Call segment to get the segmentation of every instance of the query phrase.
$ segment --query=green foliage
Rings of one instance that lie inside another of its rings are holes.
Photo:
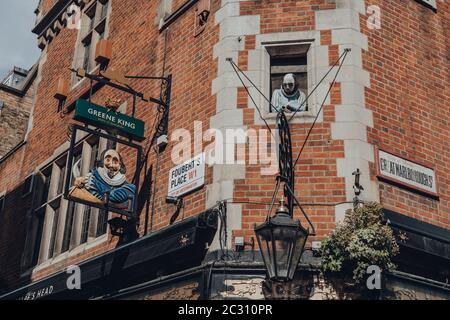
[[[343,223],[337,226],[333,233],[322,242],[322,272],[326,278],[328,274],[337,272],[352,273],[354,282],[359,284],[366,276],[366,271],[369,266],[376,265],[385,271],[393,271],[396,267],[392,262],[392,258],[399,253],[399,248],[395,240],[392,229],[383,222],[383,212],[380,204],[372,202],[364,205],[353,210],[348,210]]]

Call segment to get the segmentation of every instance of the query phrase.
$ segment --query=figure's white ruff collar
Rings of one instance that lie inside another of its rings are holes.
[[[105,168],[101,167],[99,167],[98,170],[98,172],[101,177],[108,185],[113,186],[119,186],[125,183],[126,182],[126,178],[125,175],[119,172],[112,178],[109,177]]]

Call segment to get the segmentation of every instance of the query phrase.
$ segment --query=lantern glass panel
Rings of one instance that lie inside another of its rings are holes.
[[[304,247],[307,237],[307,233],[303,233],[302,231],[298,232],[298,238],[295,244],[295,246],[293,246],[293,252],[292,259],[290,267],[288,271],[288,278],[291,279],[294,277],[294,274],[300,261],[303,251]]]
[[[275,240],[276,254],[277,255],[276,260],[276,268],[277,272],[276,277],[279,278],[286,278],[288,274],[288,270],[289,256],[291,255],[292,249],[292,243],[283,241],[281,240]]]
[[[293,226],[280,225],[273,228],[273,240],[275,245],[276,255],[276,270],[277,272],[276,277],[280,279],[286,279],[289,273],[289,269],[292,269],[292,254],[295,248],[297,240],[298,235],[298,226],[295,225]]]
[[[271,230],[267,227],[265,227],[259,231],[257,235],[261,253],[265,264],[268,271],[269,275],[271,278],[275,276],[275,267],[273,255],[272,236]]]

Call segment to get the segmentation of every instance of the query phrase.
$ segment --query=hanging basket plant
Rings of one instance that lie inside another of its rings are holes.
[[[369,266],[375,266],[379,267],[381,271],[393,271],[396,267],[391,259],[399,253],[399,248],[394,237],[393,231],[383,220],[383,211],[380,204],[373,202],[362,205],[347,211],[344,221],[322,242],[321,254],[322,258],[321,270],[324,278],[333,287],[341,299],[369,298],[373,297],[374,291],[369,291],[366,285],[366,280],[369,275],[367,272]]]

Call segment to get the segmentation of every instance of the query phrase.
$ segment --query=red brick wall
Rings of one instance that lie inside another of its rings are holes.
[[[386,207],[444,227],[449,227],[448,171],[449,161],[448,124],[446,120],[450,115],[444,93],[448,71],[445,60],[444,13],[450,9],[441,3],[438,15],[412,1],[372,1],[366,3],[380,5],[383,15],[383,29],[376,31],[365,28],[365,17],[361,16],[362,30],[369,38],[369,51],[363,53],[364,68],[371,73],[371,88],[366,90],[367,107],[373,111],[375,128],[368,130],[369,143],[397,150],[408,157],[429,161],[435,166],[440,192],[439,202],[386,185],[380,185],[381,201]],[[173,73],[172,105],[168,132],[182,127],[193,132],[193,121],[203,121],[203,130],[208,129],[210,117],[216,113],[216,97],[211,95],[211,82],[216,77],[217,63],[212,54],[213,45],[219,41],[219,27],[210,21],[205,31],[198,38],[193,37],[194,11],[191,9],[168,28],[166,74]],[[70,115],[63,119],[56,113],[57,103],[52,97],[57,77],[63,75],[69,79],[77,31],[64,29],[48,46],[47,60],[42,69],[42,81],[39,87],[33,128],[28,141],[23,169],[12,159],[0,166],[0,174],[13,171],[21,171],[20,178],[12,177],[17,184],[53,153],[54,149],[66,141],[67,126],[70,122]],[[129,74],[150,75],[162,75],[165,34],[160,34],[154,23],[159,2],[139,0],[131,1],[112,1],[109,38],[113,44],[113,56],[111,67]],[[346,200],[344,178],[337,177],[336,159],[345,157],[343,141],[331,139],[331,124],[335,118],[334,106],[341,102],[340,87],[338,83],[332,92],[331,104],[324,107],[324,120],[316,125],[296,169],[296,192],[301,202],[334,204]],[[326,0],[294,1],[254,1],[241,2],[241,14],[261,14],[261,33],[315,30],[314,11],[335,8]],[[245,180],[235,181],[234,202],[269,202],[275,184],[274,177],[261,175],[259,166],[247,165]],[[168,171],[173,165],[171,160],[172,142],[160,157],[155,206],[154,229],[159,229],[167,225],[175,207],[165,204]],[[317,230],[317,239],[321,239],[335,227],[335,211],[333,206],[305,206]],[[242,212],[242,230],[235,231],[234,235],[254,236],[253,224],[263,222],[267,213],[266,208],[258,204],[244,204]],[[61,263],[34,273],[32,279],[37,279],[114,247],[117,239],[113,240]],[[206,188],[184,198],[185,205],[180,218],[196,214],[205,209]],[[264,128],[254,124],[254,109],[247,105],[245,90],[239,90],[238,107],[244,109],[244,124],[251,128]],[[294,124],[292,128],[293,152],[296,157],[311,124]],[[147,136],[156,114],[155,105],[139,102],[136,116],[146,121]],[[93,102],[103,104],[108,97],[127,99],[130,112],[131,99],[106,87],[93,96]],[[160,85],[156,82],[133,81],[133,87],[158,97]],[[239,60],[242,68],[246,70],[247,52],[255,47],[254,36],[246,38],[246,49],[240,53]],[[330,64],[337,56],[336,46],[331,46],[331,32],[321,32],[322,45],[330,45]],[[70,94],[69,100],[73,100],[87,87],[85,83]],[[9,191],[15,187],[12,180],[1,180],[0,190],[6,185]],[[205,185],[212,183],[212,168],[207,168]],[[221,0],[212,0],[212,18],[220,5]],[[408,19],[398,20],[398,12],[404,12]],[[149,163],[155,164],[155,156],[152,152]],[[141,216],[141,235],[143,230],[144,215]]]
[[[169,135],[175,130],[181,128],[188,129],[193,135],[194,121],[203,121],[203,132],[209,128],[209,119],[215,112],[215,97],[211,95],[211,83],[216,75],[216,62],[213,58],[212,53],[213,46],[218,40],[218,27],[213,26],[213,19],[209,22],[206,31],[194,39],[194,8],[193,7],[169,27],[167,42],[167,67],[166,74],[173,74],[173,80],[171,108],[169,127]],[[154,229],[159,229],[167,225],[170,218],[175,209],[173,205],[166,205],[165,200],[167,193],[168,172],[174,165],[171,159],[172,150],[174,143],[170,143],[165,152],[160,155],[159,165],[159,173],[157,179],[157,191],[155,201]],[[205,207],[206,189],[184,197],[184,208],[179,219],[200,213]],[[158,55],[159,60],[154,64],[158,66],[155,71],[158,76],[162,71],[162,62],[164,42],[164,35],[156,35],[160,42],[159,47],[161,51]],[[212,168],[206,168],[205,184],[211,183],[212,175]],[[212,14],[218,10],[220,1],[214,0],[211,4]],[[153,116],[145,115],[144,119],[150,125],[153,121]],[[155,164],[154,154],[149,162]]]
[[[27,129],[28,120],[32,106],[34,89],[34,84],[31,84],[24,96],[19,96],[6,91],[7,90],[0,89],[0,100],[4,102],[4,106],[0,112],[0,157],[2,157],[22,141]]]
[[[380,195],[383,206],[414,218],[446,228],[450,228],[450,174],[449,122],[450,116],[448,82],[449,77],[448,58],[448,31],[448,13],[450,9],[448,2],[438,1],[438,9],[437,13],[414,1],[384,1],[368,0],[365,5],[378,5],[381,10],[381,30],[368,30],[364,19],[361,24],[369,40],[369,50],[363,54],[364,68],[371,73],[371,88],[366,90],[366,105],[373,111],[374,121],[374,128],[368,131],[369,142],[381,148],[395,151],[408,159],[429,163],[435,170],[440,199],[438,201],[380,182]]]
[[[345,182],[343,178],[337,177],[336,158],[344,156],[344,149],[342,141],[331,140],[331,124],[334,120],[334,105],[339,103],[340,93],[337,91],[332,94],[332,104],[324,106],[324,122],[316,124],[307,144],[295,169],[296,178],[295,183],[296,195],[301,203],[325,203],[332,204],[345,201]],[[323,1],[250,1],[241,3],[241,15],[261,15],[261,33],[291,32],[315,30],[315,10],[323,10],[334,9],[336,5]],[[242,214],[242,230],[237,230],[232,233],[236,236],[245,236],[247,242],[254,236],[254,224],[264,223],[267,213],[267,207],[257,203],[270,203],[275,186],[275,176],[261,176],[260,166],[246,165],[246,179],[237,181],[234,196],[236,202],[255,202],[255,204],[244,204]],[[334,206],[317,206],[305,205],[305,210],[310,217],[316,229],[317,236],[308,238],[309,242],[317,239],[321,239],[335,228],[335,213]],[[291,124],[291,130],[294,162],[301,148],[311,124]],[[244,108],[244,125],[258,130],[266,127],[254,125],[254,105],[248,106],[248,101],[245,89],[240,89],[238,96],[238,108]],[[239,62],[242,69],[246,70],[247,64],[248,50],[255,49],[255,36],[247,36],[246,41],[246,49],[240,53]],[[309,226],[299,211],[295,210],[295,217],[301,220],[304,227]],[[326,45],[330,40],[330,34],[325,32],[322,35],[322,44]],[[333,48],[330,46],[330,57]]]
[[[215,97],[211,96],[211,83],[215,75],[216,64],[212,55],[212,47],[217,41],[218,28],[209,22],[207,29],[197,38],[193,37],[194,11],[191,9],[170,26],[167,35],[167,57],[165,74],[173,74],[172,103],[170,116],[169,133],[178,128],[185,128],[193,132],[193,121],[203,121],[205,131],[209,126],[209,119],[215,112]],[[34,120],[34,126],[27,143],[24,163],[20,177],[16,176],[12,179],[17,185],[40,164],[52,155],[55,149],[67,140],[67,127],[70,122],[71,114],[63,118],[57,113],[57,102],[53,97],[55,86],[60,75],[70,80],[71,75],[68,69],[71,65],[74,53],[77,31],[64,29],[47,47],[47,59],[42,68],[42,80],[38,89]],[[160,34],[153,22],[156,16],[158,1],[140,1],[112,1],[109,38],[113,44],[113,58],[109,66],[130,75],[161,76],[165,43],[165,33]],[[175,207],[165,204],[168,172],[173,166],[171,159],[171,143],[159,159],[160,166],[157,182],[157,190],[155,202],[154,230],[167,226]],[[33,279],[38,279],[63,268],[115,247],[118,238],[114,238],[92,250],[33,273]],[[184,202],[185,206],[179,219],[200,213],[205,209],[205,189],[186,197]],[[156,115],[156,105],[139,101],[136,116],[146,122],[146,136],[152,136],[151,127]],[[132,98],[105,86],[91,98],[94,103],[104,104],[107,98],[114,97],[128,102],[128,111],[131,111]],[[148,93],[159,99],[159,81],[133,81],[132,85],[136,90]],[[86,81],[70,92],[67,102],[73,101],[89,87]],[[19,163],[12,161],[0,167],[0,172],[13,172],[21,167]],[[134,171],[134,158],[126,164],[129,172]],[[211,183],[211,169],[207,169],[205,184]],[[212,2],[212,10],[217,11],[220,1],[216,0]],[[152,151],[149,163],[156,163],[156,158]],[[144,213],[142,217],[140,232],[143,233]],[[5,182],[1,179],[0,190]]]
[[[440,197],[439,201],[379,182],[381,203],[387,208],[445,228],[449,228],[449,180],[448,176],[449,156],[449,108],[445,93],[445,85],[448,80],[448,68],[446,60],[446,44],[448,40],[444,33],[444,16],[449,10],[448,4],[441,3],[437,14],[414,1],[366,1],[366,7],[373,4],[380,5],[382,16],[382,30],[368,30],[366,23],[367,16],[361,15],[362,32],[369,37],[369,50],[363,54],[364,69],[371,73],[371,88],[366,90],[367,107],[374,112],[374,128],[368,130],[368,141],[376,146],[392,149],[411,159],[428,162],[435,168]],[[337,82],[331,94],[331,105],[324,106],[324,122],[316,124],[315,128],[296,168],[296,191],[301,203],[338,203],[345,200],[345,180],[336,175],[336,158],[344,158],[343,142],[331,139],[330,123],[334,121],[334,105],[341,103],[340,86]],[[271,2],[250,1],[241,3],[241,15],[261,14],[261,33],[314,30],[314,10],[323,10],[336,8],[330,1],[283,1]],[[270,202],[274,186],[274,178],[260,176],[260,168],[256,166],[246,166],[246,180],[237,181],[234,201]],[[308,240],[320,239],[334,228],[335,215],[334,207],[305,206],[317,230],[317,237]],[[246,236],[246,241],[254,236],[253,225],[263,222],[267,213],[259,204],[243,205],[243,229],[232,232],[237,236]],[[291,129],[294,159],[304,140],[309,125],[293,125]],[[331,45],[331,31],[321,31],[322,45],[329,45],[330,66],[338,57],[338,46]],[[246,125],[254,128],[254,109],[246,109],[244,117]],[[248,108],[246,91],[242,88],[239,92],[239,107]],[[239,57],[240,66],[245,70],[247,62],[248,52],[243,50]],[[250,36],[246,38],[246,50],[254,49],[254,37]],[[375,167],[372,164],[372,180],[376,180]]]
[[[26,148],[26,144],[20,147],[13,153],[8,158],[4,158],[0,166],[0,193],[6,192],[7,195],[0,219],[0,290],[7,287],[12,284],[19,278],[20,272],[19,266],[21,257],[24,247],[24,241],[26,233],[26,212],[30,204],[30,197],[22,198],[22,165]],[[0,119],[0,156],[4,156],[21,142],[23,141],[27,128],[30,112],[32,108],[33,97],[36,81],[34,80],[23,97],[19,97],[5,91],[0,91],[0,97],[5,103]],[[7,212],[12,213],[12,215],[6,215]]]

